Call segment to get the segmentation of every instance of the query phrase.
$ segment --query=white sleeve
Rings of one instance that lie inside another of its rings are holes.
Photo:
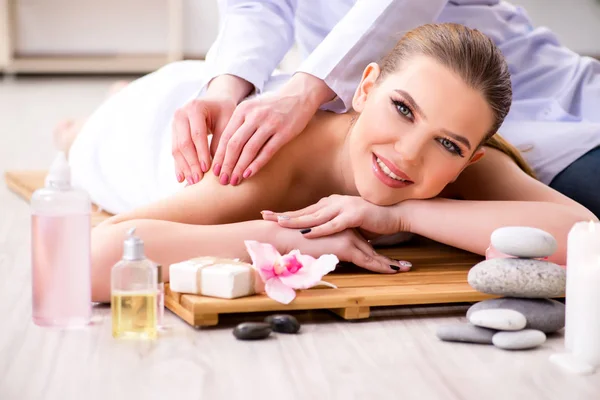
[[[361,78],[364,68],[372,61],[378,61],[391,50],[403,34],[418,26],[435,21],[446,4],[447,0],[358,0],[352,8],[300,66],[296,72],[305,72],[323,80],[336,94],[337,98],[321,107],[338,112],[343,112],[351,108],[352,98]]]
[[[259,0],[255,1],[241,0],[219,0],[220,26],[217,38],[206,55],[207,75],[202,93],[207,85],[214,77],[225,74],[235,75],[253,84],[258,94],[262,91],[265,84],[294,42],[294,19],[297,6],[297,0]]]

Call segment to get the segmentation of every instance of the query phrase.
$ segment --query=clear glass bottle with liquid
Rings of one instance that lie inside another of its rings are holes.
[[[157,265],[145,257],[143,241],[134,235],[135,227],[128,231],[128,236],[124,243],[123,258],[111,269],[111,305],[113,338],[153,339],[157,337],[157,304],[158,288]]]
[[[45,187],[34,191],[31,200],[31,250],[32,272],[32,318],[35,325],[67,328],[81,327],[90,323],[92,313],[91,292],[91,202],[87,193],[71,186],[71,173],[65,153],[59,153],[52,164],[45,181]]]
[[[157,283],[158,287],[157,298],[157,325],[159,329],[164,327],[164,295],[165,297],[164,288],[164,283],[162,273],[162,265],[157,265]]]

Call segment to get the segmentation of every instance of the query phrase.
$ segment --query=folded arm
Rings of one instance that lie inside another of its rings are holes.
[[[482,160],[467,168],[453,184],[442,194],[444,198],[420,200],[407,200],[392,206],[378,206],[354,196],[330,196],[313,205],[300,210],[285,213],[287,218],[279,219],[277,214],[263,215],[265,219],[278,223],[283,227],[297,229],[311,228],[304,231],[304,237],[313,239],[334,234],[348,228],[360,228],[365,235],[376,237],[376,235],[391,235],[401,232],[414,233],[448,245],[483,255],[490,244],[490,236],[495,229],[505,226],[527,226],[540,228],[552,234],[558,240],[558,249],[550,260],[561,264],[565,264],[568,232],[575,222],[585,220],[598,220],[589,210],[524,173],[509,157],[497,150],[487,148],[487,154]]]
[[[482,160],[466,169],[453,186],[461,200],[440,198],[428,200],[410,200],[396,206],[404,217],[404,228],[412,232],[443,243],[483,255],[489,245],[491,233],[496,229],[503,226],[528,226],[543,229],[557,238],[558,248],[555,254],[550,257],[551,261],[561,264],[566,263],[567,236],[574,223],[583,220],[598,220],[595,216],[586,208],[526,174],[507,156],[498,150],[486,149],[487,154]]]

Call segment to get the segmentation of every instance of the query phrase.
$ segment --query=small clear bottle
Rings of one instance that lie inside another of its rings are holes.
[[[157,265],[145,257],[143,241],[134,235],[135,227],[128,231],[128,236],[124,243],[123,258],[111,269],[111,305],[113,338],[153,339],[157,337],[157,302],[158,288]]]
[[[64,153],[59,153],[52,164],[45,181],[45,187],[37,190],[33,193],[31,201],[31,250],[32,272],[32,318],[35,325],[68,328],[82,327],[89,324],[92,313],[91,290],[91,202],[87,193],[71,186],[71,175],[68,162]]]
[[[163,323],[164,315],[164,283],[162,275],[162,265],[157,265],[157,282],[158,286],[157,303],[157,326],[160,328],[164,327],[164,321]]]

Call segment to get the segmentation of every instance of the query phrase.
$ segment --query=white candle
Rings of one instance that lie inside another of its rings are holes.
[[[594,262],[587,265],[582,265],[578,274],[581,283],[578,288],[579,290],[578,296],[582,299],[579,303],[582,308],[575,313],[575,318],[579,320],[578,327],[572,334],[572,352],[575,357],[584,361],[594,367],[600,366],[600,256],[598,256]]]
[[[577,222],[572,228],[568,236],[567,265],[566,300],[565,347],[576,355],[585,356],[585,360],[595,365],[600,365],[600,223],[590,222]]]

